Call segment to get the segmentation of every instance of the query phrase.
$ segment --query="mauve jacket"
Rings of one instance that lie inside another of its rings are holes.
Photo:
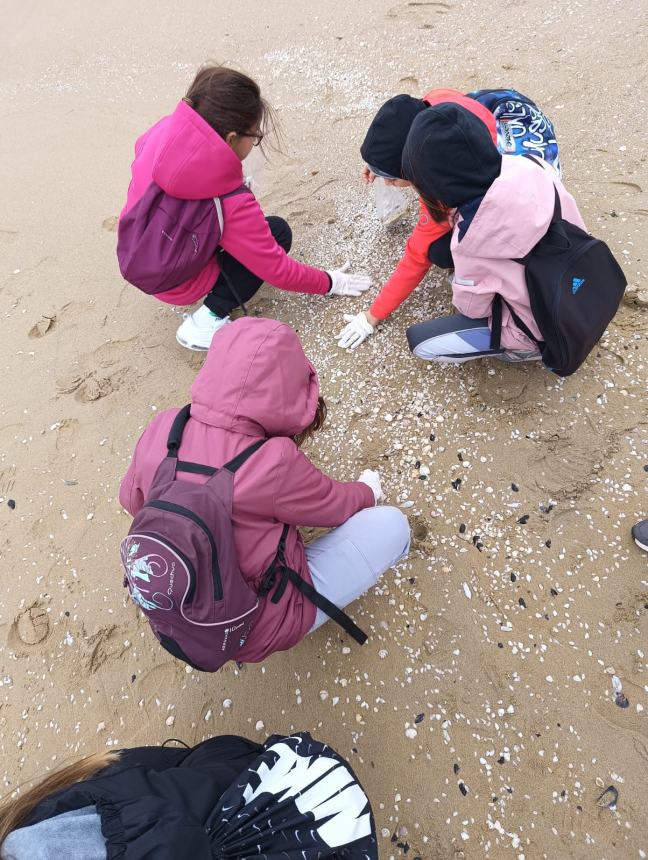
[[[153,181],[171,196],[188,200],[205,199],[224,195],[240,187],[243,182],[242,164],[231,148],[192,107],[182,100],[172,114],[163,118],[136,140],[135,158],[131,166],[132,177],[125,205],[120,218],[140,199]],[[222,199],[224,227],[219,245],[252,272],[273,286],[286,290],[306,293],[323,294],[329,292],[330,280],[326,272],[298,262],[289,256],[273,238],[258,202],[250,192]],[[210,292],[218,277],[220,270],[215,257],[192,279],[170,290],[154,295],[168,304],[186,305],[194,303]]]
[[[332,527],[340,525],[356,512],[375,504],[372,490],[362,482],[341,483],[326,476],[299,450],[291,438],[308,427],[314,418],[320,390],[317,373],[304,354],[298,336],[288,325],[268,319],[246,317],[227,325],[215,335],[204,365],[192,385],[191,417],[184,431],[178,458],[218,468],[261,437],[269,440],[235,473],[232,523],[239,565],[247,581],[258,590],[263,575],[274,558],[284,524],[290,524],[286,547],[286,562],[308,582],[312,584],[302,540],[295,526]],[[276,651],[289,649],[307,634],[315,620],[315,606],[291,585],[277,605],[267,599],[250,635],[238,657],[243,662],[259,662]],[[157,467],[165,456],[168,433],[178,409],[174,409],[158,414],[140,437],[130,467],[120,487],[120,503],[134,516],[143,505]],[[204,482],[206,477],[182,472],[181,480]]]
[[[559,193],[563,219],[585,230],[585,225],[572,195],[566,190],[553,167],[540,160],[505,154],[502,158],[501,172],[489,188],[465,233],[461,239],[460,215],[454,227],[451,250],[455,266],[452,288],[454,305],[460,313],[472,318],[490,318],[494,294],[499,293],[511,306],[536,337],[540,338],[540,333],[532,314],[523,266],[513,261],[526,255],[546,233],[554,211],[556,187]],[[517,327],[504,305],[502,312],[502,328],[501,343],[504,348],[528,350],[536,348]]]

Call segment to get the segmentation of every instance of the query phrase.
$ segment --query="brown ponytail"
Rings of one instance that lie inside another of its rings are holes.
[[[319,396],[314,418],[310,425],[300,433],[293,437],[296,445],[300,447],[319,430],[321,429],[325,422],[327,414],[327,407],[324,398]]]
[[[48,775],[38,783],[13,797],[14,791],[0,802],[0,849],[11,832],[21,827],[38,805],[49,796],[76,783],[89,779],[101,770],[120,759],[117,751],[107,751],[87,756]]]

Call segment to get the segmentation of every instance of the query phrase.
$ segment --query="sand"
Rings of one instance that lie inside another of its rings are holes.
[[[333,2],[144,3],[34,0],[4,8],[1,53],[0,329],[3,377],[0,416],[0,749],[5,790],[77,754],[180,737],[190,744],[219,733],[240,733],[262,741],[266,733],[308,730],[350,758],[373,803],[383,858],[645,858],[648,851],[648,564],[629,536],[630,525],[648,514],[646,389],[647,117],[646,3],[639,0],[580,2]],[[330,624],[289,653],[275,655],[262,666],[229,667],[212,677],[189,672],[159,649],[121,587],[117,548],[130,523],[116,496],[138,434],[157,410],[184,403],[202,357],[178,348],[173,335],[183,312],[148,299],[120,280],[114,255],[116,217],[124,201],[135,136],[175,105],[200,62],[209,57],[236,63],[259,79],[284,124],[284,149],[264,170],[263,208],[291,220],[297,257],[325,266],[351,262],[372,272],[377,290],[397,260],[414,215],[387,233],[374,215],[371,196],[359,183],[359,145],[374,110],[399,90],[421,95],[429,86],[514,86],[537,99],[557,125],[566,179],[592,231],[609,241],[633,287],[599,347],[578,374],[563,382],[537,366],[510,367],[487,361],[459,367],[431,366],[411,359],[403,336],[407,324],[450,309],[449,286],[431,275],[381,332],[351,356],[334,346],[343,313],[361,310],[362,300],[300,297],[265,288],[251,311],[294,324],[319,370],[331,413],[328,427],[308,450],[313,460],[339,478],[354,478],[364,467],[380,468],[390,503],[404,505],[415,535],[411,557],[354,607],[355,617],[372,635],[359,649]],[[596,801],[609,785],[619,791],[616,808],[601,808]],[[617,707],[613,675],[619,678],[630,707]]]

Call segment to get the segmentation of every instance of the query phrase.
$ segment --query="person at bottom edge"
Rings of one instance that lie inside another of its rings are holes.
[[[278,600],[265,592],[266,574],[276,560],[280,541],[284,547],[285,565],[340,610],[374,586],[384,572],[408,554],[410,533],[407,518],[396,507],[376,506],[382,495],[378,473],[366,469],[355,482],[339,482],[320,471],[301,450],[301,446],[323,423],[326,410],[316,371],[305,355],[297,334],[286,324],[267,319],[245,317],[225,327],[214,337],[204,365],[192,385],[190,413],[177,454],[179,461],[220,468],[257,442],[264,442],[233,474],[231,523],[238,566],[245,581],[258,594],[261,605],[251,629],[235,657],[242,662],[260,662],[276,651],[289,649],[326,621],[330,614],[320,610],[291,580]],[[159,414],[143,432],[120,490],[120,503],[134,516],[143,508],[159,465],[166,457],[169,432],[180,410],[172,409]],[[331,527],[331,531],[305,546],[296,526]],[[180,480],[205,483],[207,476],[188,472]]]
[[[323,857],[350,860],[378,860],[375,826],[370,802],[348,763],[327,745],[313,739],[307,732],[288,736],[272,735],[263,746],[238,736],[213,737],[192,748],[144,747],[93,754],[51,773],[34,786],[0,804],[0,860],[118,860],[211,860],[215,857],[242,860],[263,857],[280,857],[286,860],[316,860]]]
[[[567,192],[554,168],[531,156],[503,155],[497,149],[486,126],[471,112],[456,104],[442,103],[420,113],[413,122],[403,150],[403,174],[413,184],[434,220],[453,223],[451,250],[454,266],[452,286],[453,305],[461,313],[411,325],[407,333],[410,348],[419,358],[448,363],[459,363],[483,357],[492,357],[511,362],[541,359],[538,348],[516,324],[512,315],[512,310],[536,339],[542,339],[531,309],[524,268],[518,260],[530,252],[546,233],[552,220],[558,195],[564,219],[580,228],[585,226],[573,197]],[[497,294],[503,299],[500,348],[491,348],[491,321],[494,301]]]
[[[222,209],[223,227],[217,252],[195,276],[172,288],[154,292],[156,298],[172,305],[189,305],[204,299],[199,308],[185,317],[177,332],[177,342],[190,350],[203,351],[207,349],[215,332],[230,322],[230,312],[253,297],[264,281],[282,290],[323,295],[359,296],[371,286],[371,279],[365,275],[348,273],[345,266],[327,271],[301,263],[288,255],[292,241],[291,228],[285,220],[276,216],[266,218],[254,195],[244,188],[242,161],[272,128],[273,111],[262,97],[258,84],[242,73],[225,67],[208,65],[201,69],[173,113],[159,120],[136,141],[126,204],[120,215],[120,229],[125,216],[133,210],[154,182],[169,196],[183,200],[218,198]]]

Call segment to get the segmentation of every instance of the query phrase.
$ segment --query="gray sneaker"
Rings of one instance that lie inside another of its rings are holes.
[[[632,528],[631,533],[636,544],[643,550],[648,552],[648,519],[636,523]]]

